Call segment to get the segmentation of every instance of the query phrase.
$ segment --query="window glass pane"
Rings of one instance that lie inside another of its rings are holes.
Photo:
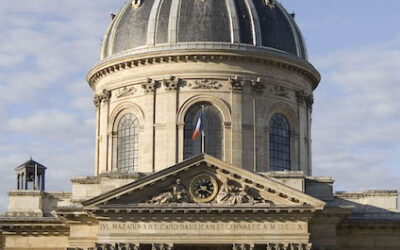
[[[273,115],[270,121],[269,126],[270,130],[269,139],[269,148],[270,166],[269,171],[279,171],[290,170],[290,131],[288,122],[286,118],[283,114],[278,114]]]
[[[137,171],[138,153],[138,131],[139,123],[137,118],[132,114],[125,114],[121,119],[118,126],[117,141],[117,167],[118,171],[123,172],[133,172]]]
[[[194,105],[190,108],[186,114],[185,118],[184,137],[184,160],[191,157],[202,153],[202,136],[203,135],[199,134],[196,140],[191,140],[194,132],[201,112],[202,107],[204,107],[203,125],[204,133],[204,143],[205,153],[218,158],[222,159],[223,155],[222,151],[223,149],[223,136],[222,117],[219,111],[212,105],[208,103],[199,103]]]

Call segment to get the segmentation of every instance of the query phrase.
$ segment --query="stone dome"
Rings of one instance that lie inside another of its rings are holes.
[[[154,49],[159,50],[173,50],[178,49],[220,46],[234,49],[241,48],[252,49],[257,48],[257,50],[281,53],[297,57],[303,59],[307,59],[306,47],[300,31],[291,15],[284,9],[280,3],[274,0],[151,0],[130,0],[117,15],[112,15],[112,21],[104,38],[101,56],[101,60],[110,59],[137,53],[144,50]]]

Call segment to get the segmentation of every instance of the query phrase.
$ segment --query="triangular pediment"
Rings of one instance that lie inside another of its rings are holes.
[[[268,177],[259,175],[237,167],[207,155],[199,155],[166,169],[86,201],[83,205],[88,208],[121,207],[132,207],[139,206],[144,204],[148,206],[173,206],[192,205],[215,206],[241,206],[302,207],[309,207],[315,209],[321,209],[325,206],[324,202],[285,185]]]

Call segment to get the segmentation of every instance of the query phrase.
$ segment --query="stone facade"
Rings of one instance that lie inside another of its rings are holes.
[[[398,249],[400,229],[399,217],[397,205],[397,192],[385,191],[370,191],[363,193],[332,193],[332,179],[326,178],[307,177],[301,172],[271,172],[257,174],[206,155],[200,155],[148,176],[129,176],[114,174],[88,178],[77,178],[73,180],[73,193],[51,193],[34,191],[10,192],[10,207],[8,215],[0,219],[2,249],[210,249]],[[213,186],[211,200],[207,201],[196,195],[196,181],[209,178]],[[23,210],[18,206],[23,203],[32,205],[28,209]],[[30,197],[41,201],[33,203],[26,200]],[[34,212],[26,215],[26,210]],[[34,213],[41,210],[42,214]],[[317,196],[315,190],[320,190]]]
[[[400,220],[397,191],[370,191],[355,193],[334,193],[332,177],[312,177],[311,130],[311,118],[314,90],[320,82],[320,74],[307,60],[305,45],[300,32],[293,19],[278,2],[257,0],[184,0],[130,0],[118,15],[112,15],[112,22],[104,40],[101,61],[89,72],[87,79],[94,92],[97,120],[94,176],[73,178],[71,192],[61,193],[44,191],[44,172],[38,171],[38,163],[21,165],[17,170],[17,190],[9,192],[9,209],[0,219],[0,249],[8,250],[25,249],[78,249],[82,250],[141,249],[212,250],[227,249],[314,250],[342,249],[346,250],[365,249],[393,250],[400,249]],[[185,118],[191,108],[198,103],[208,103],[221,115],[222,153],[219,159],[203,153],[185,159]],[[288,166],[287,171],[271,171],[270,129],[269,122],[276,113],[287,118],[289,135]],[[131,147],[137,147],[135,165],[123,171],[119,165],[120,125],[127,113],[136,118],[138,123],[133,132],[137,137]],[[202,33],[180,34],[178,28],[185,30],[183,19],[192,15],[203,26]],[[265,31],[268,25],[287,25],[274,36]],[[222,34],[210,33],[212,25],[218,25]],[[164,30],[165,43],[157,41],[160,30]],[[28,180],[34,183],[33,190],[22,184]],[[26,167],[33,169],[33,175],[27,176]],[[190,13],[185,13],[191,5],[195,6]],[[145,36],[136,35],[145,31]]]

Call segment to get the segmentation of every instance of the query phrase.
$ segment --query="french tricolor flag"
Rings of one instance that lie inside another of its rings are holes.
[[[203,123],[204,109],[202,109],[198,120],[196,126],[195,130],[192,136],[192,140],[196,140],[198,136],[203,129]]]

